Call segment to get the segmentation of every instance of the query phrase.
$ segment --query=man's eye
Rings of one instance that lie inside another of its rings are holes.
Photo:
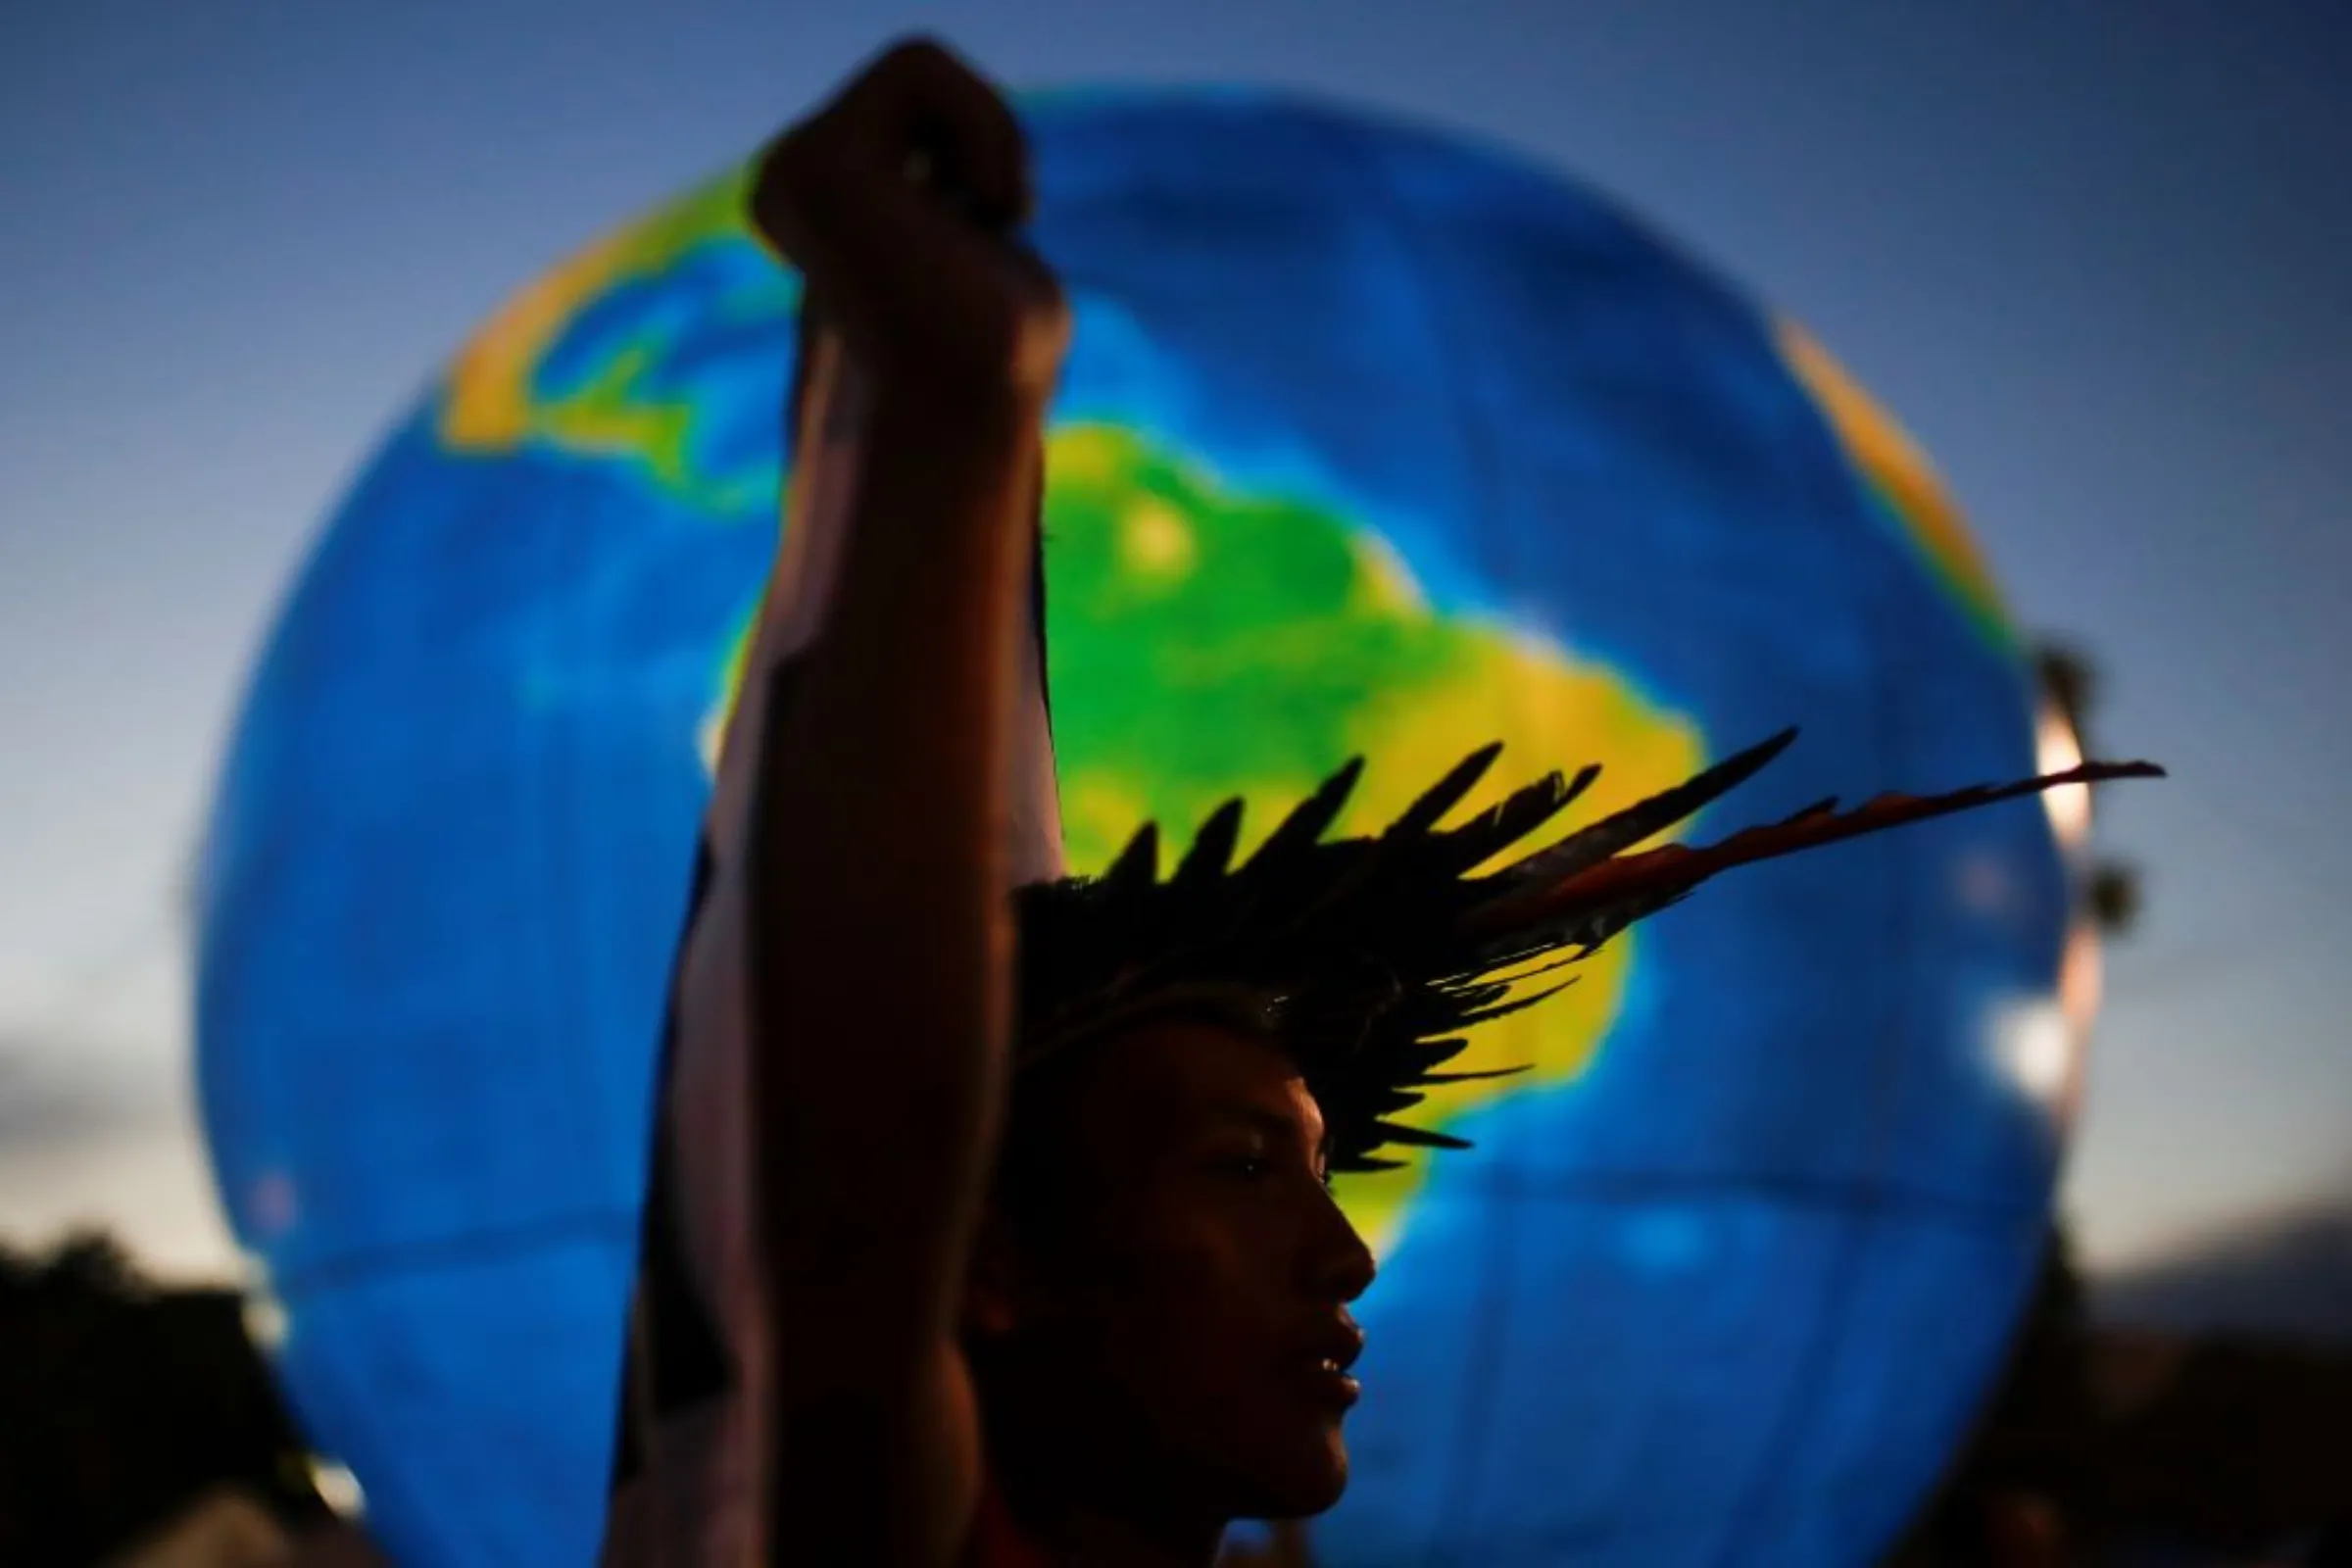
[[[1263,1186],[1282,1178],[1285,1172],[1307,1177],[1328,1192],[1332,1191],[1332,1174],[1329,1169],[1296,1165],[1286,1160],[1266,1155],[1232,1155],[1214,1161],[1212,1168],[1216,1173],[1245,1185]]]

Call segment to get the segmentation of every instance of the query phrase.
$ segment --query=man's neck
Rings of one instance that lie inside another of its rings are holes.
[[[1178,1527],[1151,1524],[1126,1515],[1080,1510],[1067,1517],[1058,1533],[1069,1568],[1212,1568],[1220,1552],[1223,1530],[1213,1526]]]
[[[1218,1562],[1227,1518],[1183,1507],[1188,1492],[1163,1465],[1150,1463],[1117,1443],[1071,1443],[1068,1434],[1085,1429],[1069,1404],[1034,1396],[994,1401],[985,1433],[990,1487],[1019,1532],[1067,1568],[1211,1568]]]
[[[1054,1489],[1034,1489],[1034,1472],[1018,1478],[999,1472],[997,1492],[1016,1527],[1063,1568],[1212,1568],[1219,1558],[1225,1527],[1222,1519],[1184,1519],[1174,1511],[1149,1505],[1150,1499],[1134,1495],[1131,1488],[1119,1488],[1115,1496],[1079,1485],[1055,1496]],[[1065,1471],[1060,1475],[1065,1486],[1078,1478]]]

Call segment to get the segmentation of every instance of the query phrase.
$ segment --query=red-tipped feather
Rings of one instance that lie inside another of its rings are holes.
[[[1471,913],[1464,922],[1473,934],[1500,933],[1540,922],[1574,908],[1678,896],[1727,869],[2068,785],[2165,776],[2162,767],[2141,761],[2119,763],[2090,762],[2060,772],[1998,786],[1982,786],[1927,797],[1885,794],[1848,812],[1837,813],[1817,806],[1786,821],[1745,829],[1717,844],[1698,848],[1675,845],[1605,860],[1542,888],[1516,892]]]

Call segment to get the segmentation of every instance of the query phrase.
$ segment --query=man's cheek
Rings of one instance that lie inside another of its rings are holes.
[[[1224,1296],[1248,1281],[1250,1261],[1247,1249],[1239,1245],[1234,1229],[1210,1215],[1188,1215],[1184,1223],[1164,1227],[1151,1263],[1156,1279],[1166,1287],[1195,1295]]]

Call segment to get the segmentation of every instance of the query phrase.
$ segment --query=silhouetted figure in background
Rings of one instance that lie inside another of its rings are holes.
[[[1936,1497],[1929,1503],[1894,1561],[1903,1568],[2034,1562],[2130,1562],[2142,1546],[2239,1554],[2247,1561],[2324,1563],[2343,1553],[2352,1528],[2352,1354],[2341,1348],[2233,1336],[2167,1336],[2095,1325],[2063,1230],[2054,1230],[2041,1274],[2002,1378]]]

